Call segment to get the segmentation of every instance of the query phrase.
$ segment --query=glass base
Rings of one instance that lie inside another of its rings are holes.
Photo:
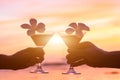
[[[44,71],[40,65],[37,65],[37,69],[33,71],[30,71],[30,73],[38,73],[45,74],[50,73],[45,71]]]
[[[80,74],[82,73],[77,73],[74,69],[73,67],[70,67],[68,71],[61,74]]]
[[[37,69],[33,71],[30,71],[30,73],[37,73],[46,74],[50,72],[44,72],[46,71],[39,69]]]

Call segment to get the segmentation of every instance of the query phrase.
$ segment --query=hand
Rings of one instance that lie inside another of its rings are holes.
[[[0,68],[1,69],[13,69],[14,70],[27,68],[27,67],[35,65],[37,63],[41,63],[44,59],[44,52],[42,48],[26,48],[26,49],[19,51],[16,53],[10,56],[8,56],[4,55],[4,57],[2,56],[1,60],[2,58],[3,60],[4,61],[0,61],[0,63],[1,65],[2,63],[2,67],[0,64]]]
[[[103,64],[106,64],[108,60],[106,62],[106,58],[109,57],[105,54],[108,52],[102,50],[98,48],[93,44],[90,42],[83,42],[81,43],[73,48],[68,49],[68,53],[70,53],[66,56],[67,60],[67,63],[72,65],[74,67],[75,66],[79,66],[85,64],[86,64],[93,67],[97,67],[106,66]]]
[[[68,53],[70,53],[66,56],[67,60],[67,63],[74,67],[77,66],[79,66],[85,64],[85,60],[83,55],[81,55],[79,54],[83,51],[79,51],[78,49],[68,49]]]

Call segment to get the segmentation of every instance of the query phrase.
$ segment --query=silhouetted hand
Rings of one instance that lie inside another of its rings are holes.
[[[0,55],[0,69],[13,69],[14,70],[27,68],[27,67],[35,65],[37,63],[39,63],[43,61],[44,59],[44,52],[42,48],[28,48],[24,49],[20,51],[19,51],[16,53],[10,56],[4,55]]]
[[[66,56],[67,60],[67,63],[72,65],[73,66],[79,66],[85,64],[89,65],[87,66],[98,67],[105,67],[116,68],[120,68],[120,63],[119,65],[120,57],[120,51],[116,51],[108,52],[101,49],[97,47],[93,44],[90,42],[83,42],[75,46],[73,47],[75,48],[68,49],[69,54]]]

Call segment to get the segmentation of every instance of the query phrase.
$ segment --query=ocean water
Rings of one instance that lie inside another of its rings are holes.
[[[24,69],[13,71],[15,70],[0,70],[0,80],[120,80],[120,69],[110,68],[95,68],[84,65],[83,66],[75,67],[75,69],[76,71],[82,73],[78,75],[68,74],[70,75],[64,75],[60,73],[64,72],[67,71],[67,70],[69,66],[70,65],[51,65],[49,66],[43,66],[43,68],[47,71],[49,71],[49,74],[44,74],[34,73],[30,73],[31,70],[35,69],[35,66]]]

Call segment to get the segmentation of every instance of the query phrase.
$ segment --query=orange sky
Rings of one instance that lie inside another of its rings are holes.
[[[120,50],[120,14],[120,1],[118,0],[92,0],[44,0],[9,0],[11,1],[5,0],[1,0],[0,3],[0,48],[0,53],[11,54],[12,54],[18,51],[27,47],[35,47],[35,46],[30,37],[26,35],[26,30],[23,29],[19,26],[24,23],[28,23],[30,18],[35,18],[39,21],[37,22],[42,22],[46,24],[47,31],[54,32],[59,32],[64,31],[67,27],[69,23],[74,22],[82,22],[89,26],[91,30],[91,31],[86,34],[82,41],[90,41],[94,43],[99,47],[105,50]],[[52,56],[55,55],[62,56],[68,52],[65,51],[67,48],[63,42],[61,40],[61,43],[57,43],[58,47],[56,50],[49,48],[52,46],[54,46],[57,44],[51,45],[52,43],[53,42],[49,42],[45,47],[46,53]]]

